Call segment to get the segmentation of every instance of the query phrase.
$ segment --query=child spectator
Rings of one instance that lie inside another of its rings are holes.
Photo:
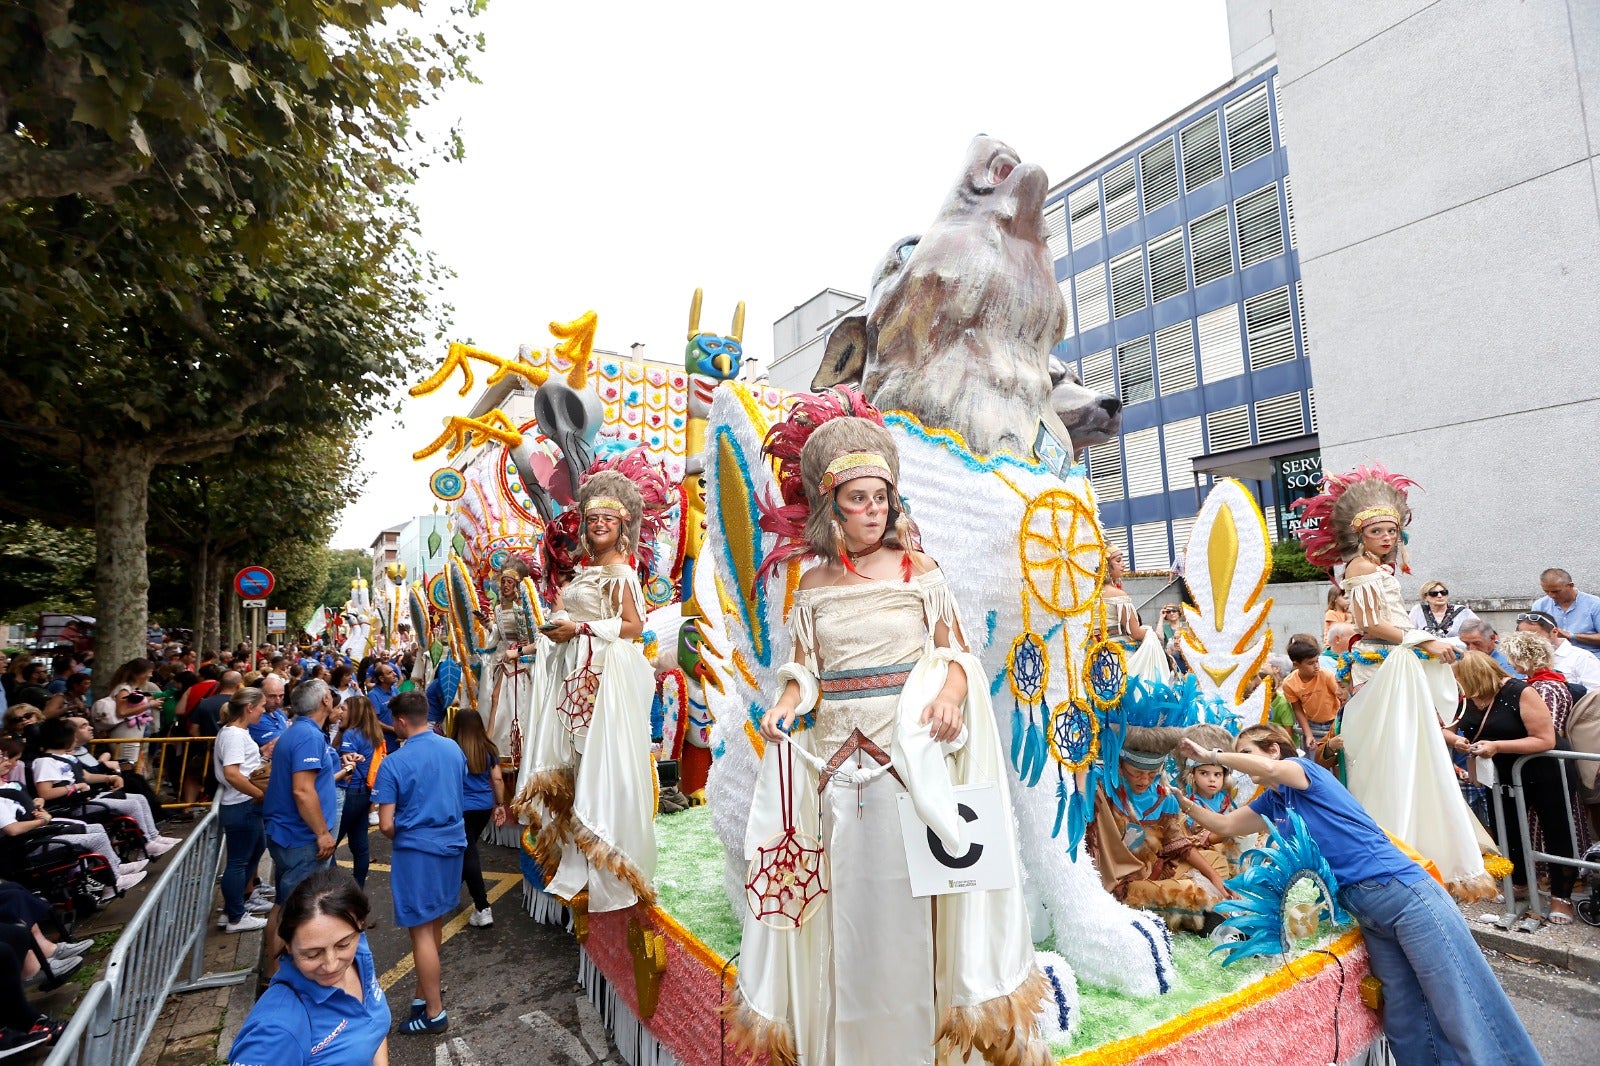
[[[1282,681],[1280,691],[1289,704],[1303,740],[1307,755],[1312,758],[1332,729],[1341,704],[1339,688],[1333,674],[1323,669],[1320,662],[1321,646],[1314,636],[1302,633],[1290,637],[1287,650],[1294,667]]]

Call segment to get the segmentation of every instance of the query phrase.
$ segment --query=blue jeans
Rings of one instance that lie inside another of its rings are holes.
[[[299,884],[314,872],[330,865],[332,858],[318,860],[316,843],[291,847],[282,847],[269,839],[267,843],[273,860],[276,892],[275,901],[280,908],[286,904],[288,897]]]
[[[1395,880],[1365,880],[1340,889],[1341,903],[1360,924],[1369,954],[1371,970],[1383,983],[1383,1024],[1396,1062],[1405,1066],[1436,1063],[1445,1066],[1537,1066],[1542,1060],[1451,898],[1435,881],[1427,877],[1406,886]]]
[[[340,789],[343,800],[343,808],[336,835],[336,844],[348,837],[353,869],[354,880],[364,888],[370,865],[369,815],[370,803],[370,789]]]
[[[225,838],[227,861],[221,884],[225,915],[230,922],[238,922],[245,914],[244,891],[265,849],[264,823],[260,804],[249,801],[222,805],[219,816]]]

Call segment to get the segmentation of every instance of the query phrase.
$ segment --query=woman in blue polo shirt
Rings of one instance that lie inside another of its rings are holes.
[[[1179,756],[1246,773],[1264,789],[1248,806],[1220,815],[1185,797],[1179,799],[1180,810],[1205,829],[1225,837],[1266,830],[1269,820],[1284,830],[1289,810],[1298,815],[1336,877],[1340,902],[1358,922],[1366,944],[1372,973],[1383,983],[1383,1026],[1398,1063],[1450,1062],[1470,1066],[1513,1063],[1537,1066],[1542,1060],[1448,893],[1416,863],[1404,855],[1338,780],[1311,760],[1292,756],[1296,747],[1287,731],[1272,723],[1244,728],[1231,751],[1206,751],[1187,739],[1178,747]]]
[[[332,867],[312,873],[291,892],[280,917],[279,933],[286,946],[270,985],[249,1014],[232,1046],[229,1066],[337,1066],[389,1066],[386,1038],[392,1017],[363,930],[370,903],[348,873]]]

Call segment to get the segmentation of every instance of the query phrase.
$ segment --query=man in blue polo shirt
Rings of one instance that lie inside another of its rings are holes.
[[[283,709],[285,686],[283,680],[274,674],[268,674],[260,681],[259,686],[262,693],[264,710],[257,723],[249,727],[249,733],[260,749],[263,760],[272,758],[275,741],[288,728],[289,720]]]
[[[398,736],[390,706],[391,701],[394,697],[398,674],[393,666],[385,662],[380,662],[374,668],[373,675],[375,683],[367,694],[385,735],[386,752],[394,752],[398,743]]]
[[[399,1027],[402,1034],[415,1035],[444,1032],[449,1025],[441,994],[440,951],[442,918],[458,907],[466,839],[462,796],[468,766],[459,745],[433,732],[429,726],[426,700],[420,692],[412,691],[396,695],[390,705],[403,744],[380,764],[372,799],[379,805],[380,831],[393,841],[391,882],[396,924],[407,928],[411,938],[418,986],[410,1018]]]
[[[291,702],[295,718],[278,738],[262,808],[268,845],[274,864],[276,904],[269,919],[268,938],[269,957],[275,957],[281,948],[276,936],[279,909],[294,888],[312,872],[330,864],[334,849],[335,778],[339,761],[327,742],[323,728],[334,705],[332,691],[324,681],[312,680],[297,686]]]
[[[1551,568],[1541,572],[1540,581],[1544,595],[1534,601],[1530,609],[1548,614],[1554,619],[1559,635],[1564,636],[1579,649],[1600,658],[1600,597],[1577,590],[1570,572],[1560,568]]]

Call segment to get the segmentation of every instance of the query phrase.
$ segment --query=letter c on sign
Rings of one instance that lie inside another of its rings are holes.
[[[984,845],[976,844],[971,847],[960,857],[951,856],[932,829],[928,829],[927,834],[929,846],[934,857],[941,865],[954,869],[964,869],[977,863],[984,849]],[[958,812],[963,820],[970,823],[977,820],[977,814],[966,804],[958,804]]]

